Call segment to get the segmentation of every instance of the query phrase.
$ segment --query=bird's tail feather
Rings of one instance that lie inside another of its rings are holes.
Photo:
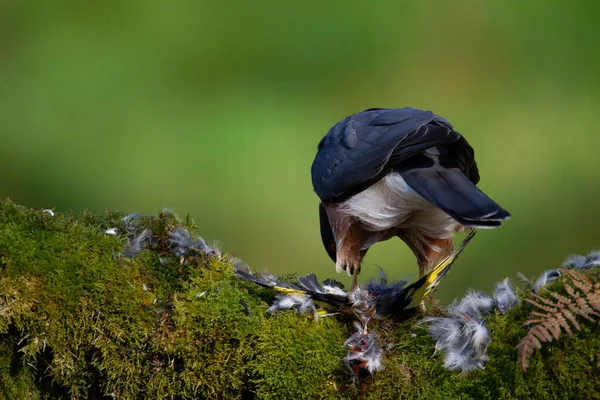
[[[441,280],[449,271],[452,265],[477,232],[473,229],[463,241],[459,248],[445,258],[432,269],[430,273],[409,286],[407,289],[409,292],[407,297],[410,301],[409,305],[404,309],[407,309],[419,306],[427,295],[439,284]]]
[[[481,228],[489,228],[499,226],[503,220],[509,218],[510,214],[477,188],[458,168],[440,169],[417,168],[401,172],[402,177],[411,188],[421,196],[445,212],[462,225]]]

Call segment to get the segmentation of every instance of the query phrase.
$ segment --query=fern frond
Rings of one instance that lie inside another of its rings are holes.
[[[576,319],[574,314],[569,310],[563,310],[562,315],[564,318],[568,319],[571,323],[578,331],[580,330],[580,326]],[[567,329],[564,330],[568,332],[570,331],[565,330]],[[572,336],[572,335],[570,332],[569,334]]]
[[[559,339],[562,331],[566,332],[570,337],[574,334],[572,329],[581,330],[577,315],[593,323],[600,318],[600,282],[596,282],[576,269],[561,270],[562,282],[567,295],[561,294],[554,291],[548,291],[548,297],[544,297],[538,294],[533,294],[533,299],[525,299],[525,301],[533,305],[537,310],[532,311],[531,315],[539,318],[526,320],[523,325],[529,326],[528,332],[517,346],[518,354],[518,363],[523,371],[526,372],[531,357],[536,348],[541,349],[542,343]]]
[[[556,320],[559,325],[569,336],[570,336],[574,335],[567,321],[567,319],[574,325],[577,330],[579,330],[580,329],[578,324],[575,319],[572,313],[571,313],[567,311],[562,313],[557,313],[555,316]],[[566,316],[568,312],[569,316]]]
[[[545,320],[542,324],[543,327],[552,335],[554,339],[558,339],[560,337],[561,329],[559,324],[558,323],[557,318],[558,312],[551,317]],[[548,341],[552,341],[551,337]]]
[[[574,286],[569,285],[565,285],[565,289],[569,295],[570,296],[574,298],[582,297],[581,296],[581,294],[572,287]]]
[[[557,311],[557,309],[553,309],[548,312],[545,313],[536,311],[532,311],[531,314],[531,315],[535,316],[542,317],[542,318],[547,317],[548,313],[551,312],[553,312],[552,313]],[[541,320],[538,320],[538,322],[541,322]],[[525,326],[525,323],[524,324]]]
[[[568,277],[576,287],[584,293],[592,291],[594,286],[597,288],[600,288],[600,283],[596,283],[591,279],[579,271],[571,269],[563,270],[563,276]]]
[[[595,319],[594,320],[593,316],[600,316],[596,313],[592,311],[593,312],[589,313],[584,309],[580,307],[578,307],[576,303],[572,303],[568,305],[569,308],[573,313],[581,316],[587,320],[594,323]]]
[[[549,294],[551,296],[555,298],[558,302],[557,307],[560,308],[563,304],[566,305],[571,303],[573,301],[572,300],[565,296],[555,292],[550,291]],[[565,287],[567,286],[566,284]]]
[[[547,310],[547,309],[543,307],[543,303],[553,308],[557,307],[557,305],[552,301],[551,300],[537,294],[533,294],[533,295],[535,299],[540,301],[541,303],[534,302],[533,304],[537,307],[542,309]]]
[[[546,313],[555,312],[557,308],[541,304],[532,299],[523,299],[527,302],[540,309],[544,311],[546,311]],[[542,299],[547,300],[542,297],[539,297]],[[534,294],[534,296],[539,296],[536,294]],[[553,303],[549,302],[553,305],[555,304]],[[545,314],[544,314],[542,315],[547,315]]]
[[[576,304],[580,309],[584,311],[588,314],[591,315],[600,316],[598,313],[596,313],[592,307],[593,306],[591,302],[582,297],[578,297],[580,298],[576,298]]]

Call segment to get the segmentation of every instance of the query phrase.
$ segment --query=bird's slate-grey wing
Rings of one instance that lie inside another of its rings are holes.
[[[425,149],[440,144],[456,142],[461,137],[445,119],[437,116],[430,111],[424,111],[412,108],[401,109],[370,109],[346,118],[334,125],[318,145],[318,152],[312,166],[312,180],[315,191],[322,201],[339,200],[357,193],[379,180],[397,164]]]

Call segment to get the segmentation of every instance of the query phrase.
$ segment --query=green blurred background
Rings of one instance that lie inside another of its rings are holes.
[[[205,239],[217,239],[256,269],[279,273],[316,271],[320,278],[337,276],[320,242],[316,196],[311,189],[310,168],[319,139],[341,118],[369,107],[414,107],[430,109],[450,120],[474,147],[482,177],[480,187],[514,215],[502,228],[479,233],[440,288],[440,297],[447,302],[470,287],[491,291],[494,282],[519,271],[531,276],[560,263],[569,253],[586,253],[600,244],[600,182],[598,177],[600,66],[600,3],[596,1],[560,2],[536,1],[417,1],[412,2],[320,1],[66,1],[46,2],[0,1],[0,195],[30,207],[68,211],[113,209],[154,214],[166,207],[193,217]],[[417,274],[416,260],[402,242],[394,239],[371,248],[360,278],[378,275],[376,265],[381,265],[393,279]]]

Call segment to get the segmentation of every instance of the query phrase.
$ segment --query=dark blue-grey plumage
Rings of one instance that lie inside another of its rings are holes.
[[[488,227],[495,227],[500,225],[502,221],[511,215],[476,187],[459,168],[455,167],[448,168],[443,166],[436,166],[431,168],[403,169],[401,174],[406,183],[420,195],[441,209],[461,224],[465,226]]]
[[[325,209],[322,202],[321,204],[320,202],[319,207],[320,231],[323,244],[330,258],[335,262],[336,260],[336,244],[335,239],[328,217]]]
[[[492,227],[500,225],[500,222],[511,215],[488,197],[475,186],[480,179],[472,148],[448,121],[428,111],[411,108],[397,109],[371,109],[347,117],[332,127],[318,145],[318,151],[312,166],[312,179],[314,190],[323,202],[339,202],[367,188],[392,171],[399,172],[408,185],[419,194],[462,224],[467,226]],[[435,149],[434,154],[428,154],[427,149]],[[321,209],[320,214],[322,220],[325,214]]]
[[[377,181],[403,162],[429,148],[443,144],[454,143],[461,140],[461,135],[455,131],[449,122],[429,111],[424,111],[412,108],[400,109],[370,109],[345,118],[333,126],[318,145],[318,151],[311,170],[314,190],[322,201],[339,201],[359,192]],[[476,183],[479,179],[476,164],[468,161],[473,151],[463,138],[462,144],[465,161],[471,179]]]
[[[511,215],[475,186],[479,181],[479,174],[472,147],[448,121],[432,112],[411,108],[396,109],[369,109],[345,118],[333,126],[319,143],[317,153],[311,169],[313,188],[321,200],[319,212],[322,241],[327,253],[336,263],[336,271],[344,270],[353,276],[353,287],[357,284],[356,277],[365,254],[374,243],[398,237],[407,243],[416,256],[421,277],[453,249],[452,233],[465,227],[496,227]]]

